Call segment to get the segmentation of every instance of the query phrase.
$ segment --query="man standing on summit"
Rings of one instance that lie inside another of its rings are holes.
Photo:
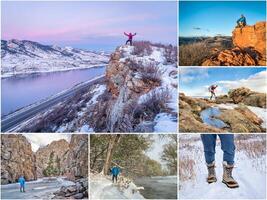
[[[244,15],[242,13],[241,17],[237,20],[237,28],[242,28],[246,26],[246,19]]]
[[[128,43],[129,42],[132,47],[132,40],[133,38],[137,33],[132,34],[131,31],[128,35],[125,31],[124,34],[124,35],[128,37],[128,39],[125,44],[127,45]]]

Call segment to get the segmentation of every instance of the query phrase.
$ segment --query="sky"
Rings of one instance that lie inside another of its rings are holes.
[[[151,159],[155,160],[161,164],[163,168],[165,168],[167,167],[165,162],[161,160],[161,156],[163,152],[164,148],[164,145],[169,143],[170,141],[171,140],[167,137],[160,137],[157,135],[153,135],[153,139],[154,141],[152,145],[149,149],[150,150],[146,151],[146,155],[150,157]]]
[[[236,22],[240,17],[241,14],[245,15],[248,25],[252,25],[259,21],[266,21],[266,1],[201,1],[180,1],[179,8],[179,30],[180,36],[186,37],[199,36],[214,36],[219,34],[229,36],[231,36],[232,30],[236,26]]]
[[[136,40],[149,40],[153,42],[170,43],[176,44],[177,37],[176,33],[177,29],[177,9],[176,2],[105,2],[67,1],[63,2],[55,1],[51,2],[47,1],[39,2],[30,1],[18,2],[6,2],[1,2],[2,6],[1,13],[2,31],[2,39],[18,39],[31,40],[46,44],[55,44],[61,46],[70,46],[78,48],[98,50],[104,50],[111,51],[119,45],[125,42],[127,38],[123,35],[123,32],[137,32]]]
[[[36,152],[39,148],[47,145],[54,141],[59,141],[57,140],[63,139],[67,140],[69,142],[71,138],[71,134],[53,134],[45,133],[47,134],[41,133],[43,134],[23,134],[31,144],[32,150],[34,152]]]
[[[210,85],[216,84],[219,86],[216,90],[217,95],[227,94],[230,89],[241,87],[246,87],[254,91],[261,92],[267,92],[267,73],[266,68],[247,68],[249,67],[243,68],[215,68],[180,68],[180,91],[188,96],[210,96],[208,89]]]

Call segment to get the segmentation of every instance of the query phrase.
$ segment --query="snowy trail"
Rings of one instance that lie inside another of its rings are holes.
[[[226,187],[226,185],[222,183],[223,166],[222,168],[223,153],[217,140],[216,153],[216,170],[217,182],[210,184],[206,183],[207,171],[204,160],[204,156],[202,151],[198,151],[197,153],[192,153],[192,151],[185,151],[184,149],[180,150],[180,155],[186,154],[189,155],[193,155],[193,158],[196,162],[195,170],[196,176],[195,180],[186,181],[180,182],[180,199],[195,199],[199,198],[216,199],[266,199],[266,174],[265,169],[257,169],[253,166],[258,164],[263,166],[259,168],[265,168],[265,156],[256,160],[251,160],[242,152],[236,152],[235,161],[236,165],[233,171],[233,177],[237,180],[239,184],[239,188],[234,189],[230,189]],[[194,144],[202,149],[200,140]]]
[[[46,179],[42,179],[35,181],[30,182],[26,182],[25,189],[26,193],[21,193],[19,190],[19,184],[17,183],[5,185],[1,185],[1,199],[50,199],[54,196],[53,193],[60,189],[61,186],[73,185],[74,183],[70,181],[63,180],[62,178],[57,178],[50,180]]]
[[[133,193],[129,191],[132,189],[131,185],[126,189],[122,191],[120,191],[117,185],[113,184],[111,180],[107,179],[105,176],[99,175],[95,175],[90,177],[90,199],[136,199],[143,199],[143,197],[138,193],[140,192]]]

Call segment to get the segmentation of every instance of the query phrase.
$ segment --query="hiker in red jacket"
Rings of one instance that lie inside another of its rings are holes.
[[[127,45],[128,43],[129,42],[132,47],[132,41],[133,37],[137,34],[136,33],[132,34],[131,31],[128,35],[125,31],[124,34],[124,35],[128,37],[128,39],[125,44]]]
[[[209,92],[211,93],[210,100],[212,100],[212,96],[213,98],[213,95],[216,100],[215,89],[219,86],[217,85],[211,85],[209,88]]]

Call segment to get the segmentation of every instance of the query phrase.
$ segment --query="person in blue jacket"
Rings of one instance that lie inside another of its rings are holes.
[[[237,27],[240,27],[241,28],[246,26],[246,19],[244,15],[242,13],[241,17],[237,20]]]
[[[112,179],[113,184],[114,182],[114,178],[116,181],[117,184],[117,179],[120,172],[121,171],[119,167],[115,166],[111,169]]]
[[[18,181],[20,185],[20,192],[25,192],[25,180],[24,176],[20,176],[20,179],[19,177]]]

